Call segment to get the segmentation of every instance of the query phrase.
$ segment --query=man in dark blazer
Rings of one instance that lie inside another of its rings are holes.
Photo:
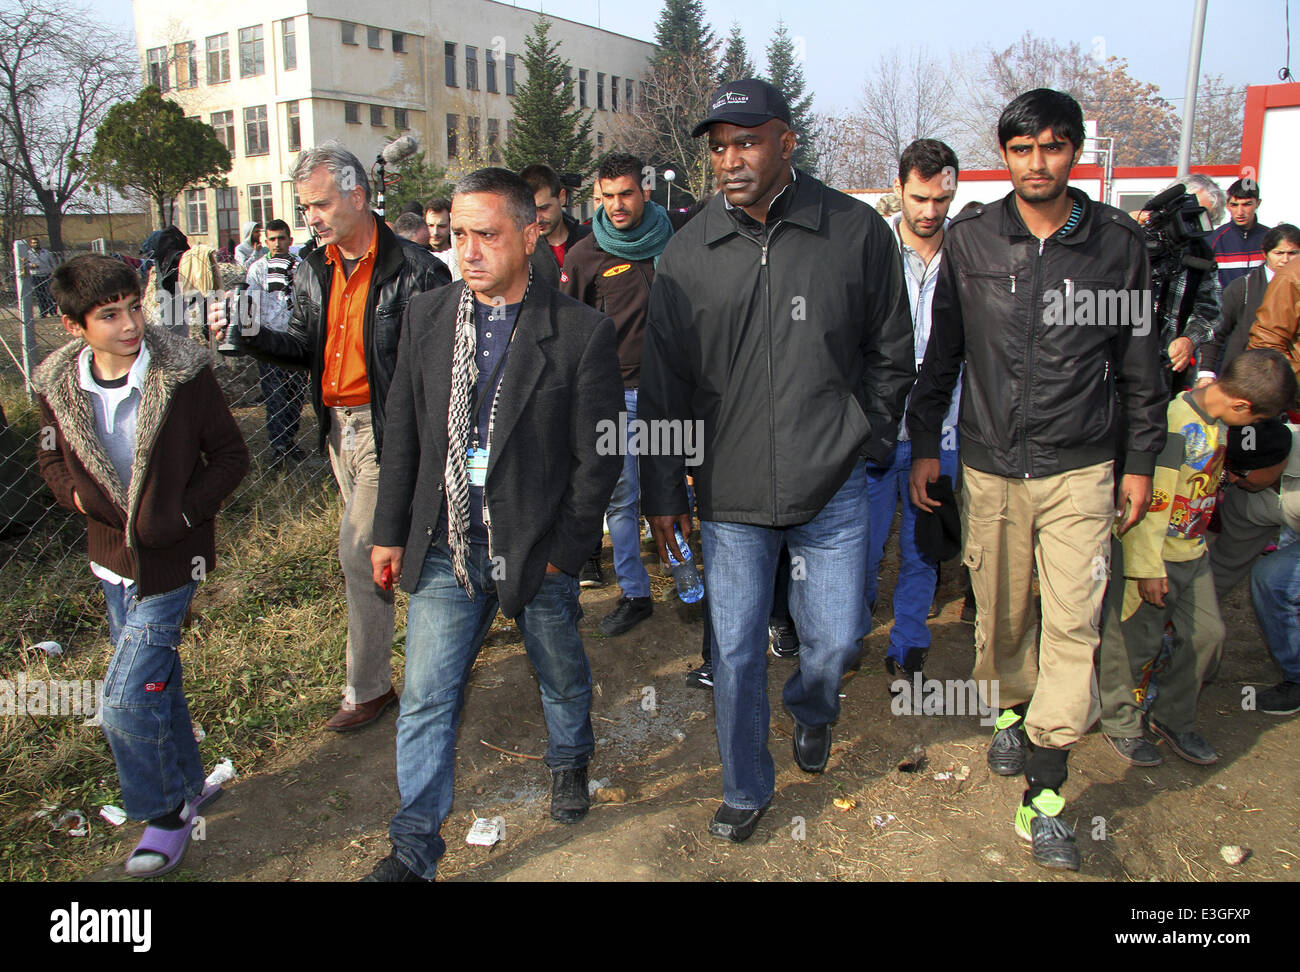
[[[549,738],[546,762],[553,775],[551,817],[570,824],[582,818],[588,810],[587,765],[595,745],[590,720],[591,674],[578,629],[578,573],[601,534],[601,519],[623,463],[616,451],[599,448],[603,431],[616,426],[623,400],[614,326],[610,319],[537,280],[528,267],[538,236],[533,195],[521,178],[504,169],[488,168],[463,178],[452,195],[452,233],[464,282],[411,300],[389,399],[372,557],[375,584],[398,583],[411,594],[406,643],[406,676],[397,728],[397,766],[401,806],[389,827],[394,850],[366,879],[376,881],[432,880],[445,845],[438,832],[452,804],[456,730],[469,671],[498,609],[517,622],[540,685]]]

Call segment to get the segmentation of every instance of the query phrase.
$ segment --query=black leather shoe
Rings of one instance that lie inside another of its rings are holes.
[[[429,883],[428,880],[418,875],[394,854],[390,853],[387,857],[380,861],[368,875],[359,880],[363,883]]]
[[[750,810],[737,809],[723,803],[715,813],[709,826],[710,835],[739,843],[751,837],[767,807]]]
[[[554,771],[550,812],[551,818],[570,825],[579,821],[588,813],[590,803],[587,770],[585,766],[574,769],[562,769]]]
[[[796,762],[803,771],[809,773],[822,773],[826,767],[831,747],[831,729],[830,724],[818,727],[807,727],[796,722],[793,735],[793,749]]]
[[[623,596],[620,600],[616,609],[602,619],[598,626],[602,634],[608,637],[618,636],[625,633],[650,616],[654,612],[650,596],[635,598]]]

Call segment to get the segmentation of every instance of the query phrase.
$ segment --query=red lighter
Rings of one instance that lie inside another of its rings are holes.
[[[380,586],[385,590],[393,590],[393,573],[391,564],[387,564],[381,572],[380,579]]]

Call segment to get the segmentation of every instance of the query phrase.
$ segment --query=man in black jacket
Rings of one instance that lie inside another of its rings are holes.
[[[1071,831],[1059,818],[1068,752],[1100,715],[1093,663],[1109,566],[1111,525],[1116,516],[1114,471],[1117,446],[1124,462],[1118,497],[1121,535],[1141,519],[1150,503],[1155,458],[1164,444],[1167,395],[1160,371],[1159,336],[1151,311],[1150,276],[1142,232],[1130,217],[1068,186],[1069,172],[1083,148],[1083,113],[1070,95],[1039,88],[1018,97],[1001,114],[998,135],[1014,188],[1002,201],[962,213],[950,225],[933,308],[931,337],[908,411],[908,430],[913,442],[911,500],[920,509],[934,509],[926,487],[938,478],[942,421],[964,362],[959,428],[968,520],[965,554],[977,602],[975,677],[987,706],[1002,708],[987,761],[996,774],[1026,776],[1027,788],[1015,821],[1018,835],[1032,842],[1034,859],[1044,867],[1078,869],[1080,856]],[[1041,639],[1032,593],[1032,568],[1036,559],[1042,604]]]
[[[450,271],[425,248],[399,239],[370,211],[370,185],[361,162],[338,143],[327,143],[301,152],[291,173],[309,226],[321,243],[295,270],[293,308],[287,332],[261,328],[243,336],[244,347],[260,360],[309,370],[312,401],[319,422],[319,448],[327,448],[344,504],[338,551],[345,576],[348,611],[347,672],[342,704],[325,726],[334,731],[349,731],[369,724],[397,699],[391,684],[391,652],[394,630],[394,596],[372,584],[369,555],[385,421],[385,403],[395,367],[403,313],[411,296],[450,282]]]
[[[369,881],[431,880],[445,845],[438,833],[452,803],[456,729],[469,671],[498,610],[517,621],[540,685],[549,738],[546,761],[553,773],[551,816],[567,824],[588,812],[587,764],[595,746],[590,719],[591,675],[579,632],[578,572],[600,534],[601,516],[622,466],[618,454],[598,448],[602,429],[615,425],[622,400],[614,327],[607,317],[555,291],[530,275],[528,255],[537,243],[534,202],[523,180],[507,170],[488,167],[461,179],[453,193],[452,230],[465,283],[411,301],[389,402],[389,425],[374,525],[373,574],[376,585],[391,579],[411,594],[406,647],[406,676],[397,728],[397,764],[401,807],[389,826],[394,852],[376,867]]]
[[[795,719],[794,756],[804,772],[820,773],[827,763],[841,677],[857,652],[863,588],[867,545],[865,457],[883,464],[891,452],[915,369],[910,311],[897,245],[879,214],[790,166],[796,142],[785,97],[766,82],[743,78],[717,88],[695,136],[707,132],[720,193],[670,241],[659,262],[651,296],[641,374],[640,417],[660,435],[641,465],[642,502],[665,561],[675,528],[692,531],[683,476],[687,434],[702,422],[703,445],[695,471],[712,624],[717,646],[713,675],[724,801],[710,824],[711,834],[739,842],[750,836],[774,792],[774,766],[767,744],[766,650],[778,552],[785,541],[791,554],[790,603],[801,641],[800,666],[785,685],[783,700]]]

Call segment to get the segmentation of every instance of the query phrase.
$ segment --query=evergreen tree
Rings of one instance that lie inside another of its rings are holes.
[[[747,45],[738,22],[733,22],[724,50],[719,80],[723,83],[745,78],[753,78],[757,76],[757,69],[749,54]]]
[[[517,171],[532,163],[545,163],[558,172],[578,172],[585,175],[591,170],[594,151],[591,138],[593,112],[574,107],[574,85],[568,63],[558,56],[559,43],[551,43],[548,36],[551,22],[540,16],[526,42],[522,62],[527,79],[517,86],[514,102],[514,122],[503,150],[504,166]]]
[[[715,57],[718,41],[704,19],[704,6],[702,0],[667,0],[656,25],[655,40],[659,49],[651,62],[657,62],[660,58],[677,56],[684,57],[701,53]]]
[[[805,80],[794,43],[783,21],[779,20],[775,33],[767,49],[768,81],[784,94],[791,112],[792,126],[798,137],[798,146],[793,157],[793,163],[803,171],[816,172],[818,161],[814,137],[811,93],[805,95]]]

